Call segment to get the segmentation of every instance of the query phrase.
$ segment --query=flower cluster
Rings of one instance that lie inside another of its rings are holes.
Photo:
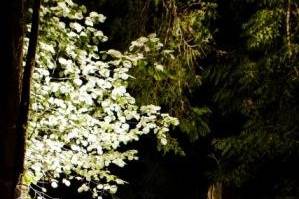
[[[41,10],[41,23],[36,65],[33,77],[30,119],[28,129],[27,150],[26,155],[24,181],[28,186],[43,181],[49,182],[53,188],[58,187],[60,181],[68,187],[74,179],[81,182],[77,192],[91,191],[94,198],[100,198],[103,192],[116,193],[118,184],[124,184],[125,182],[109,172],[109,165],[113,164],[121,167],[125,166],[127,161],[138,159],[136,150],[119,151],[119,147],[132,141],[138,140],[140,136],[151,132],[155,133],[161,145],[167,145],[167,138],[166,133],[172,125],[178,125],[178,119],[160,113],[160,107],[152,105],[139,107],[135,104],[135,100],[127,91],[127,81],[130,76],[127,71],[144,57],[141,52],[125,54],[115,50],[111,50],[104,52],[99,52],[98,48],[99,42],[103,42],[108,39],[98,28],[99,24],[105,21],[105,17],[95,12],[88,13],[86,8],[75,3],[71,0],[45,0]],[[36,194],[40,198],[46,198],[46,188]],[[28,39],[25,39],[25,46],[28,45]]]

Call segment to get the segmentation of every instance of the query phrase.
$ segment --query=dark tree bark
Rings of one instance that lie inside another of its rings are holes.
[[[23,0],[5,0],[1,2],[0,9],[0,70],[0,78],[2,81],[0,85],[0,199],[13,199],[16,195],[16,186],[20,178],[22,169],[19,164],[20,160],[18,160],[16,154],[25,152],[23,146],[17,138],[24,137],[24,135],[18,135],[17,126],[18,115],[20,107],[20,100],[22,72],[23,72],[22,65],[23,30]]]
[[[20,109],[18,114],[17,127],[17,145],[18,147],[15,155],[16,159],[17,170],[16,172],[21,174],[23,173],[25,153],[26,133],[29,116],[30,97],[31,83],[32,76],[33,70],[35,66],[35,59],[37,46],[38,42],[39,22],[39,13],[41,4],[41,0],[35,0],[33,6],[33,11],[30,36],[29,39],[29,44],[26,59],[26,63],[23,74],[22,83],[21,95],[20,102]],[[27,187],[22,188],[22,185],[19,185],[16,193],[16,197],[22,197],[22,190],[27,191]],[[22,181],[21,176],[19,178],[20,183]]]

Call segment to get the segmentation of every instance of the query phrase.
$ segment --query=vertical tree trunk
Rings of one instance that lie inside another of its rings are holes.
[[[29,40],[29,44],[26,59],[26,63],[25,67],[23,71],[22,85],[20,103],[20,108],[17,123],[17,130],[18,140],[17,144],[19,148],[16,155],[17,164],[19,169],[18,173],[23,173],[25,153],[26,132],[28,124],[29,114],[30,98],[31,82],[33,70],[35,66],[35,59],[37,46],[38,42],[39,22],[39,15],[41,3],[41,0],[35,0],[33,6],[33,13],[31,21],[31,30]],[[20,185],[18,191],[16,195],[22,198],[22,196],[28,194],[28,188]],[[20,176],[19,181],[22,182],[22,178]]]
[[[0,85],[0,162],[0,195],[1,199],[11,199],[15,198],[16,190],[16,186],[19,180],[22,168],[19,165],[20,160],[17,160],[17,154],[24,152],[24,150],[18,139],[25,135],[18,135],[16,127],[20,102],[21,85],[22,63],[23,27],[22,18],[23,20],[23,0],[2,0],[0,8],[0,24],[1,28],[0,35],[0,78],[2,81]]]
[[[218,183],[215,183],[209,186],[207,197],[207,199],[222,199],[222,194],[223,190],[221,189],[223,189],[222,184],[221,182],[216,182]]]
[[[286,31],[287,43],[288,53],[289,59],[292,55],[291,42],[291,33],[290,29],[291,23],[290,24],[291,8],[291,0],[288,0],[287,4],[286,19]]]

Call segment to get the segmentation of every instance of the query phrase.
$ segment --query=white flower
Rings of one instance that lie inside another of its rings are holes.
[[[71,184],[71,182],[69,180],[65,179],[63,179],[62,181],[68,188]]]
[[[99,189],[103,189],[104,186],[102,184],[98,184],[97,187]]]
[[[109,190],[111,194],[115,194],[117,191],[117,187],[114,185],[113,184],[110,188],[110,190]]]
[[[107,51],[107,55],[108,54],[116,58],[121,58],[122,57],[122,53],[116,50],[112,49],[111,49]]]
[[[73,82],[76,84],[74,85],[81,86],[82,84],[82,80],[77,78],[77,80],[76,78]]]
[[[77,31],[79,34],[83,29],[83,28],[79,23],[75,22],[76,23],[70,23],[70,27]]]
[[[66,58],[59,57],[58,62],[63,65],[67,65],[68,64],[68,60],[64,59]]]
[[[60,92],[64,94],[65,93],[69,92],[68,88],[65,86],[61,86],[60,88]]]
[[[94,25],[92,19],[89,17],[88,16],[85,20],[85,24],[92,27]]]
[[[112,99],[114,99],[114,100],[121,96],[123,96],[126,92],[126,88],[123,86],[119,86],[121,87],[117,87],[113,89],[111,95]]]
[[[52,189],[53,188],[57,188],[58,186],[57,182],[53,181],[51,184]]]
[[[76,33],[72,31],[67,33],[69,37],[72,37],[70,38],[74,37],[78,37],[78,33],[77,35]]]
[[[164,71],[164,66],[160,64],[156,63],[154,65],[156,69],[160,71]]]
[[[162,145],[166,145],[167,143],[167,139],[166,138],[162,138],[160,141]]]

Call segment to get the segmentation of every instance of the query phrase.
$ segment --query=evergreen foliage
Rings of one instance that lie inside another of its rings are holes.
[[[223,182],[229,187],[244,191],[244,193],[236,192],[236,197],[245,198],[256,197],[263,198],[271,197],[282,198],[298,196],[297,181],[297,175],[293,176],[289,173],[296,173],[296,166],[291,167],[287,170],[279,170],[280,165],[296,164],[292,161],[298,157],[298,28],[298,2],[294,1],[271,0],[259,1],[254,0],[240,1],[181,1],[177,0],[164,1],[154,1],[153,5],[147,0],[139,11],[137,6],[133,9],[135,13],[143,13],[143,27],[141,32],[128,25],[125,33],[134,35],[150,33],[145,27],[153,27],[167,48],[171,50],[174,57],[167,59],[163,58],[163,70],[157,70],[154,63],[150,61],[141,64],[132,71],[132,75],[136,77],[129,88],[137,95],[137,102],[141,104],[147,102],[159,102],[165,110],[169,111],[181,119],[180,130],[187,133],[192,141],[199,139],[208,141],[213,149],[209,155],[216,163],[215,168],[206,172],[213,177],[210,182]],[[253,192],[258,189],[258,185],[249,184],[264,177],[267,179],[263,181],[267,185],[260,195],[246,194],[249,189]],[[271,161],[272,168],[264,173]],[[157,57],[162,59],[158,52]]]

